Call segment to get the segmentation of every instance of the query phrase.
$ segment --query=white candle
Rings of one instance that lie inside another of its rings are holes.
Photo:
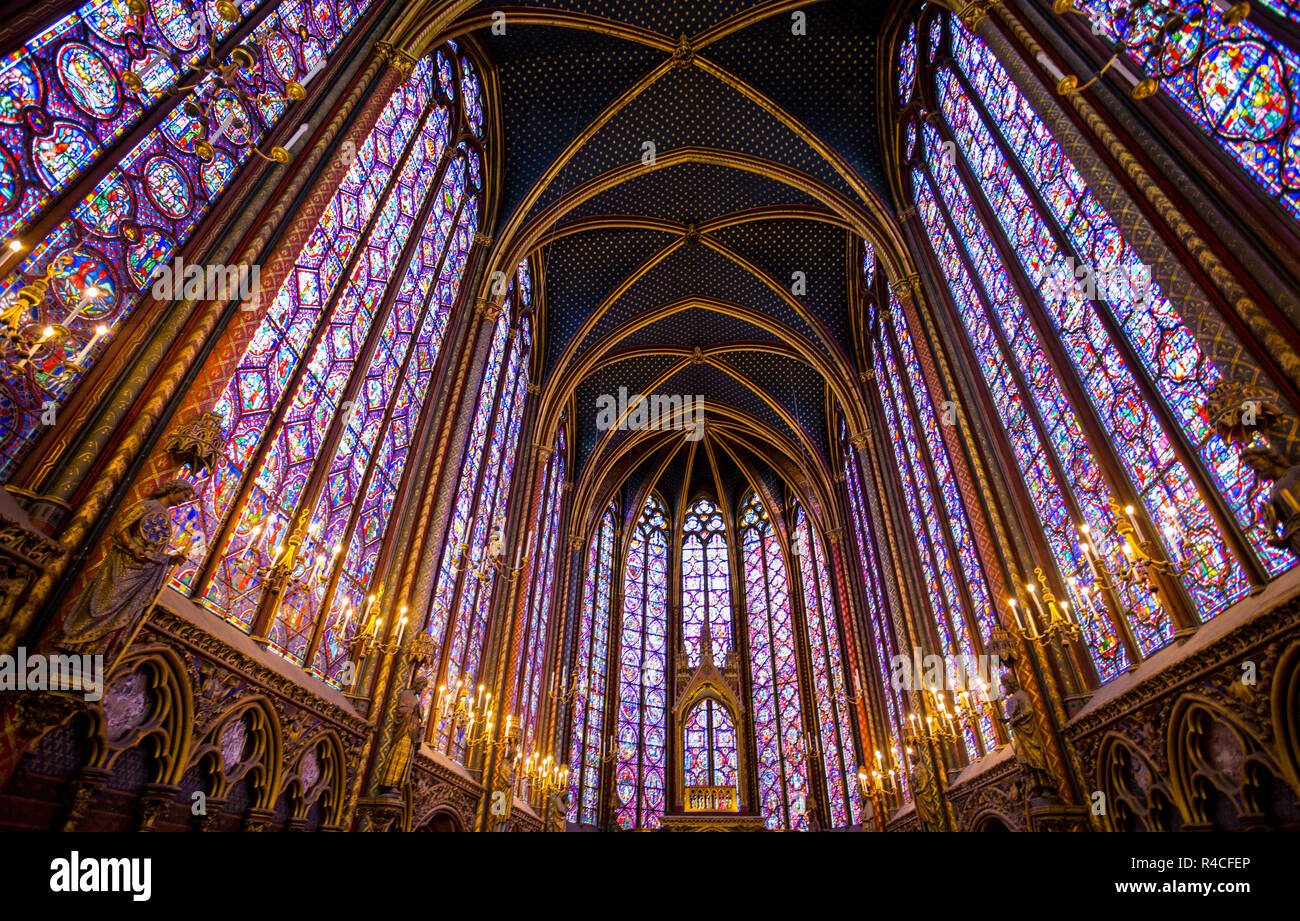
[[[298,129],[288,142],[284,146],[284,150],[291,151],[296,144],[309,130],[309,123],[301,123]]]
[[[324,67],[325,63],[324,58],[315,64],[312,68],[303,78],[299,83],[305,88],[321,71]]]
[[[101,323],[95,329],[95,333],[93,337],[73,359],[72,364],[80,366],[90,352],[107,333],[107,327]]]
[[[1112,66],[1128,82],[1131,87],[1136,87],[1140,81],[1138,77],[1117,59]]]
[[[1057,83],[1065,79],[1065,75],[1043,52],[1035,56],[1038,62]]]
[[[100,293],[97,287],[91,286],[84,290],[77,304],[69,314],[65,317],[61,323],[62,326],[69,327],[74,321],[80,317],[81,313],[90,302],[99,296]]]

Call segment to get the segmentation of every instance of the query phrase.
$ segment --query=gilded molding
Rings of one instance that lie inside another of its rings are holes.
[[[958,12],[958,17],[968,30],[974,32],[978,26],[996,6],[1000,5],[1000,0],[973,0]]]

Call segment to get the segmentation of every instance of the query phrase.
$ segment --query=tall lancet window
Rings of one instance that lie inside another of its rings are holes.
[[[803,509],[796,509],[794,538],[805,612],[807,644],[811,665],[814,717],[827,797],[827,813],[834,827],[859,823],[859,805],[854,776],[856,760],[844,674],[844,664],[830,578],[822,542],[813,532]]]
[[[604,720],[616,530],[615,525],[615,509],[612,505],[603,515],[590,547],[574,652],[574,671],[576,683],[573,705],[569,756],[571,791],[569,822],[595,825],[599,818],[602,767],[612,746],[604,735]]]
[[[500,544],[505,532],[505,512],[528,386],[531,345],[530,284],[527,263],[521,264],[509,289],[505,307],[495,327],[484,378],[479,391],[465,461],[459,473],[455,502],[431,605],[428,630],[444,651],[436,687],[470,687],[478,683],[488,615],[500,565],[516,566],[517,561],[495,561],[492,549]],[[458,734],[451,733],[454,715],[448,713],[433,730],[436,744],[454,757],[462,757],[464,726]]]
[[[684,782],[687,787],[737,787],[739,775],[736,726],[729,710],[721,703],[710,698],[700,702],[688,714],[684,731],[683,770]]]
[[[1091,20],[1093,34],[1101,35],[1137,65],[1143,77],[1157,81],[1159,90],[1173,100],[1189,119],[1293,217],[1300,220],[1300,173],[1296,132],[1300,124],[1300,53],[1273,31],[1273,15],[1257,8],[1242,22],[1232,26],[1225,22],[1228,5],[1188,0],[1172,0],[1152,5],[1108,0],[1076,0],[1076,4]],[[1291,0],[1263,0],[1263,5],[1295,23],[1300,23],[1300,7]],[[1171,29],[1160,29],[1163,22],[1177,25]]]
[[[1262,485],[1208,426],[1198,409],[1221,376],[1062,149],[989,50],[953,17],[943,14],[948,40],[924,78],[942,116],[936,123],[908,121],[904,152],[921,218],[1026,483],[1074,610],[1080,613],[1099,674],[1107,680],[1168,642],[1174,632],[1167,595],[1141,579],[1115,579],[1113,602],[1102,593],[1094,573],[1101,566],[1120,573],[1130,568],[1121,529],[1132,528],[1157,554],[1181,569],[1180,583],[1200,617],[1213,616],[1251,590],[1249,571],[1277,573],[1291,564],[1255,516]],[[1077,283],[1079,266],[1092,273],[1094,284]]]
[[[312,3],[247,0],[237,5],[235,23],[220,17],[215,3],[150,2],[134,14],[122,0],[91,0],[28,41],[0,64],[0,237],[27,257],[0,284],[0,311],[17,334],[39,345],[29,367],[10,367],[0,374],[0,476],[8,474],[39,431],[42,412],[62,404],[143,303],[183,299],[183,292],[155,286],[155,271],[168,265],[234,177],[289,109],[289,84],[308,85],[370,4],[368,0],[322,0]],[[243,63],[247,57],[231,57],[238,44],[261,46],[257,61],[243,66],[232,79],[253,106],[204,76],[193,94],[167,92],[193,79],[195,66],[212,58],[208,42],[217,44],[216,60]],[[93,187],[60,218],[59,203],[81,181],[99,175]],[[49,286],[38,306],[17,300],[18,290],[37,281]],[[196,101],[208,114],[203,124],[181,101]],[[40,239],[30,234],[50,213],[54,224]],[[252,26],[239,44],[231,33]],[[249,297],[232,289],[229,299]],[[154,118],[156,127],[140,132]]]
[[[176,511],[179,519],[203,532],[209,548],[204,560],[178,569],[172,584],[246,630],[260,623],[274,650],[335,683],[346,682],[345,642],[366,626],[372,575],[390,529],[390,520],[425,400],[479,215],[481,170],[477,146],[454,143],[464,118],[455,101],[454,60],[438,52],[419,61],[406,84],[394,94],[323,214],[216,405],[230,440],[222,464],[201,486],[198,501]],[[279,597],[265,591],[268,574],[276,563],[290,566],[291,575]]]
[[[891,295],[891,309],[882,316],[870,305],[866,313],[873,330],[873,361],[884,414],[923,571],[939,648],[949,664],[949,672],[959,677],[961,686],[946,691],[978,694],[981,702],[985,699],[982,688],[966,688],[979,679],[978,658],[995,622],[991,602],[939,426],[942,421],[931,404],[902,311]],[[992,720],[983,706],[978,720],[962,719],[962,724],[968,755],[975,758],[997,745]],[[959,702],[946,693],[941,704],[949,712],[966,710],[966,698]]]
[[[739,537],[743,558],[745,607],[749,643],[753,724],[756,746],[760,807],[769,829],[807,829],[807,797],[809,789],[796,636],[786,564],[777,530],[757,496],[751,492],[743,503],[739,518]]]
[[[616,716],[617,752],[615,770],[615,820],[621,828],[657,828],[665,807],[666,685],[668,618],[668,568],[670,537],[668,521],[663,504],[651,493],[631,533],[624,570],[622,620],[620,630],[618,696]]]
[[[722,658],[733,645],[731,619],[731,596],[727,531],[721,511],[711,499],[701,498],[691,505],[684,520],[681,556],[682,574],[682,641],[686,649],[688,665],[693,668],[700,664],[700,637],[702,626],[707,619],[711,626],[714,654]]]
[[[905,647],[891,617],[889,595],[882,566],[888,564],[877,548],[886,541],[878,538],[869,514],[868,498],[874,488],[863,479],[871,474],[864,472],[855,448],[850,442],[846,423],[841,419],[840,449],[845,460],[846,480],[862,579],[866,594],[868,631],[880,686],[883,690],[881,696],[890,766],[905,765],[905,713],[901,691],[893,686],[893,660]],[[908,795],[906,772],[896,777],[904,796]],[[855,687],[869,687],[869,676],[856,675]],[[874,272],[874,254],[871,254],[867,272],[869,278]],[[874,752],[867,753],[864,739],[864,753],[874,761]],[[882,752],[881,763],[886,763]]]
[[[541,733],[538,724],[545,699],[544,684],[548,659],[555,659],[554,641],[550,639],[557,558],[566,481],[567,451],[566,431],[562,426],[556,437],[553,452],[546,466],[535,532],[535,557],[529,569],[530,577],[527,613],[517,695],[517,705],[522,733],[520,751],[529,754],[537,751],[537,741]],[[558,683],[559,670],[557,665],[554,673]]]

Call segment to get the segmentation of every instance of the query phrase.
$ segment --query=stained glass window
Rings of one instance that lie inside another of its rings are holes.
[[[817,743],[828,800],[827,813],[833,827],[859,824],[860,810],[855,783],[855,758],[848,699],[845,690],[844,667],[828,569],[821,540],[813,534],[801,506],[796,510],[794,544],[802,588],[807,641],[811,666],[814,722],[817,728]]]
[[[1295,219],[1300,217],[1300,61],[1298,51],[1271,35],[1257,14],[1232,27],[1225,22],[1225,6],[1191,0],[1173,0],[1153,5],[1108,0],[1078,0],[1076,5],[1092,19],[1094,30],[1136,63],[1143,76],[1158,80],[1161,91]],[[1290,0],[1265,0],[1265,4],[1295,22],[1300,20],[1300,8]],[[1182,28],[1160,29],[1165,21]]]
[[[945,690],[965,691],[967,671],[975,672],[982,648],[966,612],[970,607],[981,636],[987,638],[995,621],[982,571],[969,533],[964,510],[937,427],[939,423],[924,388],[920,370],[898,304],[892,301],[890,314],[874,344],[874,366],[886,422],[915,539],[942,654],[949,665],[947,673],[962,675],[961,686]],[[962,725],[968,756],[977,757],[996,745],[991,718],[985,713],[980,721]],[[900,365],[891,333],[897,335],[898,351],[906,350],[907,361]],[[911,408],[913,404],[926,441],[920,439]],[[952,709],[953,700],[945,698],[944,705]]]
[[[527,313],[514,322],[510,309],[499,317],[490,348],[487,367],[478,396],[465,464],[460,471],[452,517],[433,594],[429,630],[444,651],[438,685],[452,687],[458,680],[472,686],[478,679],[492,593],[501,563],[491,557],[490,550],[505,534],[505,512],[528,385],[531,344],[531,322]],[[463,746],[448,718],[433,730],[437,744],[454,757],[463,757]],[[521,304],[518,272],[510,284],[507,302]]]
[[[900,47],[900,59],[898,80],[900,100],[906,103],[911,97],[915,81],[917,62],[917,31],[915,22],[909,24],[907,35]]]
[[[309,237],[215,407],[229,436],[227,452],[213,475],[200,483],[198,501],[175,510],[178,526],[198,530],[208,550],[201,560],[179,567],[171,584],[247,630],[266,609],[266,641],[270,648],[338,686],[356,679],[346,651],[348,640],[379,619],[372,576],[390,531],[391,517],[421,420],[429,412],[426,397],[478,224],[481,190],[472,178],[477,151],[447,144],[458,116],[436,71],[443,54],[423,58],[390,99]],[[267,574],[276,561],[289,565],[290,575],[277,597],[265,593]]]
[[[1116,579],[1117,605],[1104,605],[1087,555],[1095,553],[1118,572],[1128,565],[1117,527],[1124,513],[1119,493],[1138,497],[1153,543],[1184,570],[1182,580],[1200,615],[1212,617],[1251,588],[1245,572],[1201,494],[1206,488],[1218,491],[1259,560],[1273,573],[1287,566],[1254,515],[1261,486],[1226,445],[1211,434],[1197,409],[1220,375],[1046,127],[983,43],[949,16],[955,64],[941,58],[933,74],[943,122],[923,125],[920,161],[911,176],[920,214],[1002,421],[1059,570],[1068,581],[1073,607],[1083,614],[1088,642],[1103,680],[1117,676],[1127,665],[1128,653],[1119,640],[1115,618],[1124,610],[1134,652],[1146,657],[1172,637],[1171,617],[1145,580]],[[1125,482],[1109,482],[1080,413],[1094,413],[1122,468]],[[1085,395],[1091,406],[1074,403],[1071,391]],[[1045,349],[1042,330],[1060,347]],[[1005,262],[1008,250],[1019,266]]]
[[[605,512],[590,546],[574,655],[576,683],[573,706],[573,722],[569,756],[571,791],[569,822],[596,825],[599,815],[602,765],[611,746],[604,736],[604,723],[615,535],[615,512],[613,506]]]
[[[11,306],[20,287],[45,278],[50,289],[23,327],[30,331],[55,326],[69,331],[35,353],[30,369],[0,375],[0,473],[9,469],[35,435],[42,410],[62,403],[135,308],[150,299],[180,300],[182,291],[157,287],[173,257],[245,161],[287,109],[285,86],[290,79],[301,83],[335,49],[369,3],[318,0],[310,17],[303,3],[284,3],[264,16],[246,41],[268,50],[258,63],[232,77],[241,91],[260,103],[250,106],[206,76],[195,93],[212,115],[206,146],[199,144],[202,125],[183,107],[173,106],[163,120],[116,163],[64,220],[32,247],[20,266],[0,283],[0,300]],[[32,217],[88,167],[100,149],[144,112],[145,99],[133,102],[119,75],[133,67],[154,100],[203,49],[195,29],[227,30],[207,3],[204,17],[195,18],[174,2],[152,2],[143,18],[127,12],[124,0],[89,3],[32,41],[0,67],[0,197],[8,193],[8,208],[0,207],[12,231]],[[246,267],[226,273],[223,282],[193,296],[249,301],[259,295]],[[91,131],[87,125],[110,105],[116,114]],[[29,143],[35,154],[32,176],[25,172]],[[245,1],[240,10],[247,18],[259,4]],[[193,40],[200,43],[191,53],[176,48]],[[54,59],[38,63],[48,51]]]
[[[293,573],[267,631],[271,648],[338,683],[346,639],[364,627],[369,607],[366,593],[399,485],[478,218],[478,191],[466,178],[469,151],[447,149],[450,117],[444,97],[434,89],[433,58],[425,58],[387,105],[314,230],[216,407],[231,440],[224,463],[202,487],[197,503],[177,510],[178,519],[196,526],[213,544],[205,562],[180,568],[173,583],[234,622],[249,628],[261,603],[267,568],[295,544]],[[290,526],[309,503],[313,511],[305,534],[291,535]],[[405,254],[406,264],[400,280],[394,277]]]
[[[881,752],[880,763],[887,768],[906,764],[904,748],[904,710],[899,689],[894,688],[892,661],[901,649],[892,627],[877,547],[877,539],[868,515],[867,494],[864,490],[863,472],[854,448],[850,445],[846,423],[841,421],[840,446],[846,461],[846,482],[866,599],[872,650],[883,691],[882,699],[889,751],[888,761]],[[904,797],[908,795],[906,772],[902,772],[895,778]],[[863,676],[856,675],[855,687],[864,688]]]
[[[624,569],[618,681],[619,701],[616,716],[617,750],[615,769],[615,820],[620,828],[657,828],[665,806],[665,789],[668,604],[668,571],[670,532],[664,505],[651,494],[632,530]]]
[[[142,14],[131,14],[124,0],[92,0],[38,34],[0,63],[0,170],[4,192],[0,200],[0,237],[19,235],[29,222],[175,86],[181,77],[209,55],[209,41],[221,41],[237,25],[216,14],[214,3],[197,9],[176,0],[154,0]],[[277,29],[264,33],[276,56],[276,72],[294,80],[294,49]],[[240,23],[263,6],[275,7],[273,0],[246,0],[236,8]],[[133,91],[122,79],[129,71],[141,88]]]
[[[776,529],[756,495],[751,492],[742,506],[739,519],[739,537],[743,559],[745,608],[749,640],[753,726],[756,748],[759,806],[769,828],[806,830],[809,786],[807,763],[809,745],[805,741],[794,620],[786,563]]]
[[[526,757],[539,751],[539,720],[544,700],[543,690],[548,659],[554,655],[547,646],[555,591],[554,579],[561,528],[567,459],[566,431],[562,427],[557,435],[553,452],[547,464],[542,489],[542,498],[534,531],[536,538],[535,557],[531,564],[527,622],[522,643],[522,657],[517,697],[522,733],[520,750]],[[523,280],[527,272],[521,272],[521,290]]]
[[[682,638],[687,652],[688,666],[694,668],[701,662],[700,635],[706,618],[710,624],[712,645],[717,662],[732,648],[729,558],[726,528],[721,512],[712,500],[702,497],[692,504],[685,517],[681,555],[682,573]]]
[[[938,78],[941,103],[960,148],[983,167],[977,179],[1031,277],[1042,278],[1042,299],[1108,431],[1116,432],[1116,447],[1161,536],[1171,532],[1195,544],[1196,560],[1186,581],[1198,608],[1215,614],[1250,590],[1245,574],[1226,548],[1222,534],[1212,522],[1172,444],[1179,435],[1136,400],[1137,378],[1144,369],[1157,391],[1148,398],[1162,399],[1184,438],[1192,445],[1256,551],[1275,574],[1292,564],[1289,555],[1269,545],[1271,535],[1257,520],[1258,495],[1253,474],[1226,443],[1214,437],[1199,408],[1221,376],[1142,262],[1039,118],[983,43],[959,27],[953,29],[956,60],[970,85],[963,86],[955,70],[943,69]],[[993,169],[988,160],[999,131],[1039,192],[1046,214],[1023,211],[1029,192],[1007,164]],[[1095,340],[1103,309],[1111,314],[1123,337],[1112,334],[1113,350],[1126,345],[1142,369],[1119,369]],[[1077,285],[1078,266],[1091,267],[1096,297],[1089,299],[1086,286]],[[993,131],[977,114],[972,91],[983,100],[996,100],[989,112]],[[1144,439],[1128,435],[1130,428],[1148,433]],[[1032,214],[1033,226],[1025,226],[1025,214]],[[1068,270],[1071,284],[1060,283]]]
[[[688,786],[738,787],[738,754],[735,721],[727,707],[717,700],[705,699],[695,706],[688,715],[684,731],[684,783]]]

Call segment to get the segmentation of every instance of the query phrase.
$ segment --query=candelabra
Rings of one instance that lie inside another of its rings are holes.
[[[946,702],[941,692],[928,689],[922,692],[930,695],[930,709],[938,713],[938,718],[932,713],[927,713],[923,721],[914,713],[909,714],[909,722],[914,736],[936,744],[942,742],[956,742],[961,736],[960,715],[953,710],[949,710]]]
[[[1188,560],[1196,558],[1201,552],[1196,544],[1187,540],[1186,534],[1172,514],[1167,512],[1162,531],[1171,559],[1160,558],[1158,544],[1152,539],[1147,539],[1139,528],[1135,506],[1127,505],[1122,508],[1112,499],[1111,508],[1114,522],[1103,535],[1103,542],[1120,544],[1121,554],[1113,561],[1099,551],[1090,526],[1086,524],[1078,526],[1082,539],[1080,547],[1096,577],[1114,576],[1131,587],[1142,586],[1154,594],[1160,594],[1159,576],[1179,581],[1188,570]]]
[[[895,776],[896,770],[891,764],[887,769],[880,750],[875,750],[874,755],[874,765],[870,771],[864,766],[858,766],[856,773],[858,783],[862,796],[871,802],[878,831],[884,831],[887,811],[886,802],[886,795],[898,795],[899,786]]]
[[[7,302],[0,311],[0,359],[5,365],[8,388],[27,412],[42,408],[47,402],[59,400],[62,389],[88,368],[87,360],[94,349],[109,333],[108,325],[101,323],[93,326],[93,334],[73,357],[67,358],[68,345],[79,338],[73,327],[78,320],[86,323],[83,315],[104,302],[112,300],[111,292],[96,285],[88,285],[79,292],[76,305],[56,322],[41,320],[41,309],[56,273],[62,270],[64,264],[56,258],[46,270],[45,275],[32,281],[7,297]],[[17,241],[11,241],[11,250]]]
[[[554,712],[561,714],[566,713],[569,706],[577,696],[579,689],[579,678],[581,670],[575,667],[566,682],[560,682],[560,677],[557,670],[556,679],[557,687],[548,691],[548,695],[551,700]]]
[[[202,160],[209,161],[216,155],[212,140],[224,135],[235,136],[249,130],[244,115],[251,106],[263,110],[306,98],[305,84],[315,77],[325,65],[320,60],[300,82],[285,79],[283,93],[258,88],[260,66],[267,56],[256,36],[236,47],[224,64],[215,61],[218,44],[216,36],[208,33],[205,38],[208,49],[208,62],[196,65],[193,81],[170,88],[167,95],[185,95],[181,109],[199,125],[199,136],[194,145],[195,152]],[[288,163],[292,147],[306,130],[304,125],[286,146],[272,146],[269,156],[253,145],[251,151],[265,161]],[[128,69],[122,76],[123,83],[131,92],[140,93],[147,89],[147,77]],[[221,18],[232,23],[238,22],[242,14],[230,0],[219,0],[214,6]],[[127,7],[129,15],[138,19],[136,27],[140,34],[145,34],[143,19],[148,9],[143,0],[128,0]],[[204,28],[204,18],[198,16],[199,28]]]
[[[425,668],[437,658],[438,646],[432,637],[418,630],[408,637],[407,630],[408,622],[407,605],[400,605],[396,631],[392,641],[383,640],[383,619],[374,614],[369,614],[367,624],[344,642],[351,679],[342,681],[347,688],[345,695],[355,700],[367,700],[372,676],[376,672],[373,663],[383,663],[389,655],[404,653],[414,668]],[[367,612],[372,610],[376,596],[371,594]],[[341,630],[345,630],[350,620],[343,623]],[[362,689],[353,694],[352,688]]]
[[[1041,630],[1032,613],[1021,607],[1015,598],[1007,599],[1011,611],[1013,629],[1021,639],[1045,646],[1078,640],[1081,635],[1081,626],[1069,602],[1065,601],[1058,602],[1049,587],[1042,569],[1037,567],[1033,570],[1039,584],[1027,580],[1025,590],[1043,626]]]
[[[1145,18],[1142,29],[1153,40],[1162,41],[1175,33],[1203,25],[1208,12],[1194,18],[1185,11],[1155,0],[1139,0],[1131,5],[1125,4],[1117,6],[1113,14],[1116,19],[1125,15]],[[1159,90],[1159,80],[1155,78],[1139,79],[1117,62],[1123,51],[1118,49],[1092,78],[1080,85],[1078,76],[1064,74],[1043,57],[1038,58],[1057,80],[1057,93],[1064,96],[1083,92],[1093,85],[1112,67],[1121,72],[1130,84],[1132,97],[1138,101],[1153,97]],[[1251,10],[1249,2],[1230,3],[1225,0],[1210,0],[1210,4],[1219,10],[1226,25],[1230,27],[1236,26],[1247,19]],[[1076,14],[1089,20],[1095,33],[1099,24],[1107,18],[1106,13],[1080,8],[1076,0],[1054,0],[1053,9],[1057,15]],[[1112,31],[1118,36],[1121,30],[1113,27]]]
[[[486,690],[484,684],[479,684],[476,689],[459,678],[454,686],[439,685],[436,693],[430,729],[431,733],[440,733],[443,721],[447,722],[446,730],[449,737],[454,738],[460,734],[457,740],[465,749],[465,763],[468,763],[474,751],[492,744],[498,744],[505,736],[498,738],[491,692]],[[514,717],[508,717],[506,725],[508,731]]]
[[[529,557],[523,554],[524,548],[520,548],[513,567],[504,562],[504,523],[499,517],[495,523],[486,551],[481,560],[477,575],[480,581],[486,581],[490,572],[494,571],[508,581],[514,581],[528,565]],[[531,546],[533,535],[531,531],[525,546]]]
[[[402,649],[402,643],[408,624],[407,607],[404,603],[399,610],[398,625],[393,641],[382,641],[383,619],[373,615],[369,624],[357,635],[362,641],[362,648],[365,654],[378,653],[384,655],[390,655]]]
[[[295,592],[318,588],[325,584],[334,562],[342,550],[341,543],[334,543],[328,555],[322,550],[313,557],[310,553],[302,554],[298,544],[291,542],[287,545],[281,542],[275,542],[267,553],[266,545],[273,539],[266,522],[260,522],[250,533],[248,542],[235,562],[234,569],[247,579],[255,580],[251,592],[261,583],[273,584],[280,591],[291,590]],[[308,540],[315,540],[319,533],[319,525],[312,523],[307,530]],[[259,563],[255,556],[265,556],[265,560]]]
[[[519,759],[520,765],[518,775],[522,784],[526,785],[535,802],[545,802],[553,793],[567,788],[570,766],[557,763],[551,755],[547,755],[543,758],[535,752]]]

